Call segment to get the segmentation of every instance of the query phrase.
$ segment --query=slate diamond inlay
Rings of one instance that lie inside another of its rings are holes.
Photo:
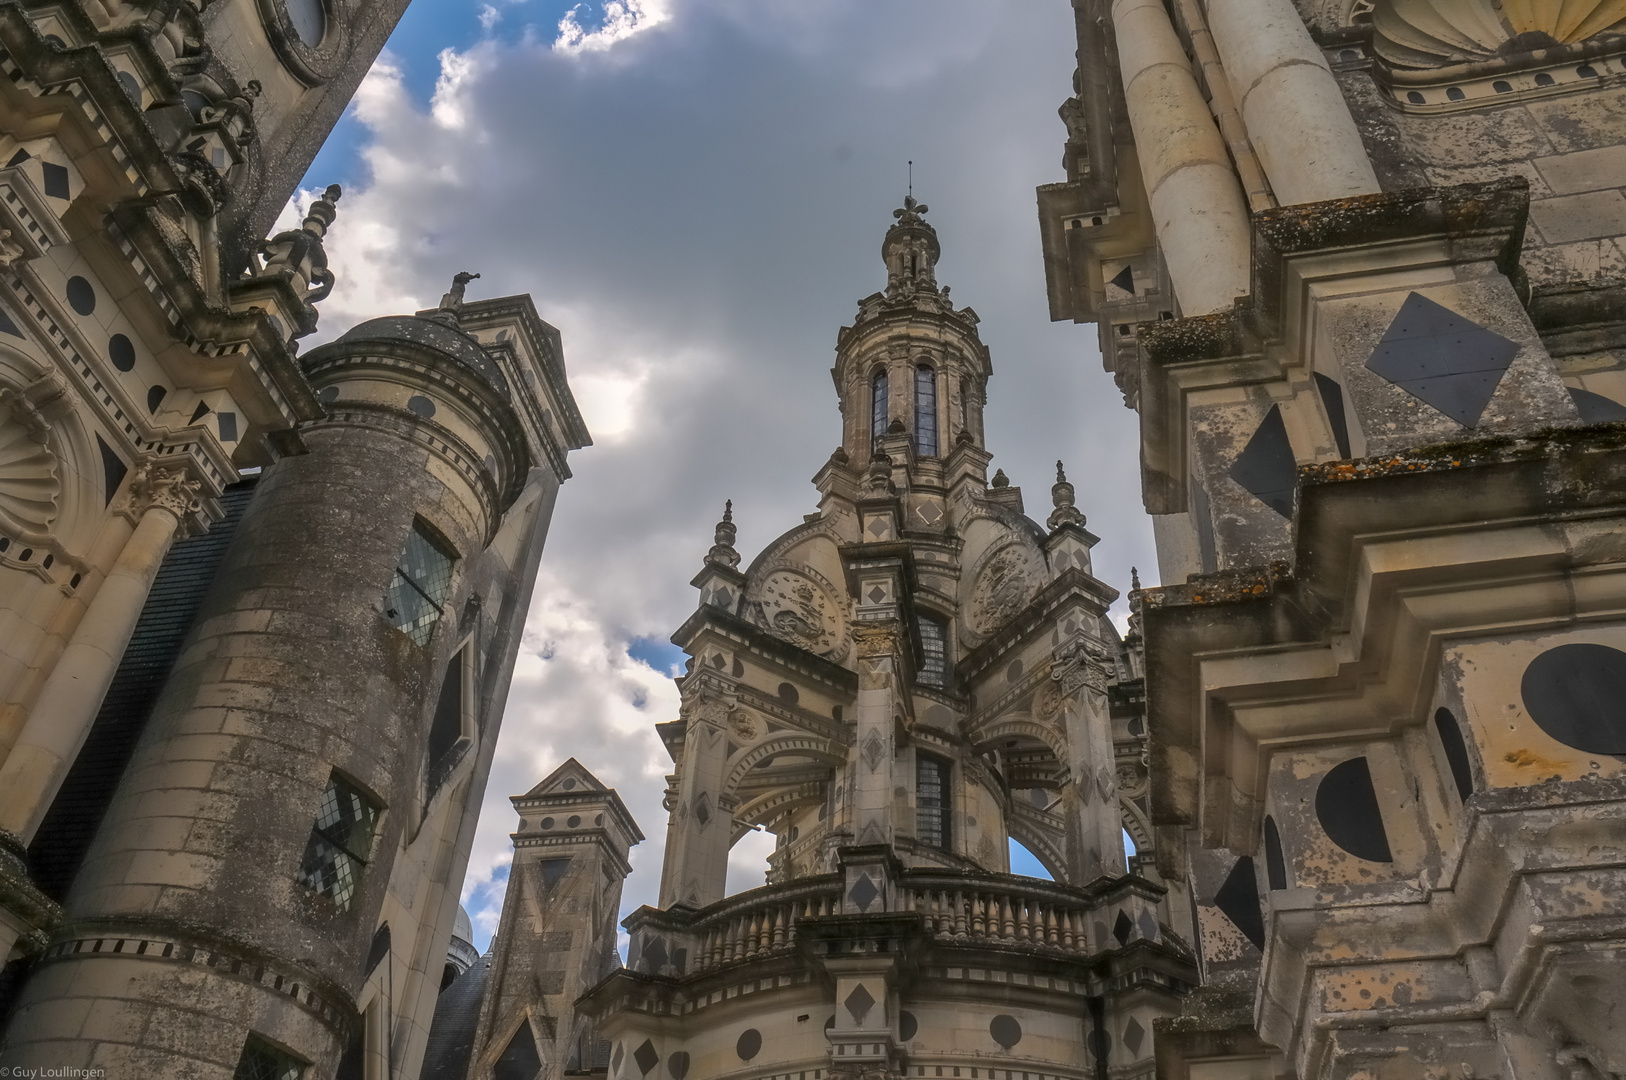
[[[857,881],[849,892],[849,897],[861,913],[866,913],[868,908],[879,895],[879,891],[869,875],[865,872]]]
[[[1113,934],[1121,946],[1126,945],[1133,930],[1133,923],[1125,912],[1120,911],[1114,923]]]
[[[1143,910],[1137,921],[1137,926],[1143,938],[1149,941],[1156,941],[1158,937],[1158,923],[1150,910]]]
[[[1410,294],[1366,363],[1367,368],[1464,426],[1474,428],[1519,349],[1514,342],[1415,292]]]
[[[1131,1054],[1138,1056],[1140,1047],[1144,1039],[1145,1031],[1135,1018],[1131,1017],[1123,1032],[1123,1040],[1124,1044]]]
[[[864,1018],[875,1003],[875,999],[861,982],[847,998],[844,1003],[845,1008],[852,1016],[855,1024],[862,1024]],[[867,876],[862,880],[867,880]]]
[[[614,1052],[611,1059],[611,1070],[612,1074],[619,1071],[624,1057],[624,1048],[622,1044],[618,1042],[615,1046]]]
[[[872,603],[878,604],[886,599],[887,593],[885,589],[878,585],[868,592],[868,597]]]
[[[647,1075],[659,1062],[659,1055],[650,1039],[646,1039],[634,1052],[634,1060],[643,1075]]]
[[[1274,404],[1228,472],[1228,476],[1283,517],[1292,517],[1296,473],[1296,463],[1279,406]]]

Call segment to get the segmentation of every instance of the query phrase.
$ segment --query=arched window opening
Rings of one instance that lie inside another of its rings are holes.
[[[916,369],[915,388],[915,441],[917,454],[923,457],[934,457],[938,455],[936,372],[930,367],[923,365]]]
[[[1031,850],[1014,838],[1009,838],[1008,848],[1010,872],[1016,875],[1054,881],[1054,876]]]
[[[430,729],[426,757],[426,791],[431,797],[461,757],[459,743],[464,735],[473,683],[472,646],[465,646],[448,662]]]
[[[878,438],[884,434],[888,425],[888,376],[886,371],[883,369],[876,372],[872,381],[872,437]]]

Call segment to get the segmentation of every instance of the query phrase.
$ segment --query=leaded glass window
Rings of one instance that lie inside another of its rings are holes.
[[[330,897],[341,911],[348,910],[359,885],[361,874],[368,860],[380,810],[371,800],[343,778],[335,774],[330,777],[320,805],[299,874],[301,884],[318,893]]]
[[[875,373],[872,383],[872,436],[877,438],[885,433],[889,422],[888,410],[889,382],[887,372],[881,369]]]
[[[454,556],[446,552],[438,541],[432,538],[421,523],[415,523],[408,537],[383,603],[384,613],[393,625],[405,632],[419,645],[427,644],[441,615],[451,587]]]
[[[936,375],[933,369],[923,365],[915,370],[915,441],[917,454],[922,457],[934,457],[938,456],[937,396]]]
[[[305,1063],[254,1035],[250,1034],[244,1046],[238,1063],[234,1071],[233,1080],[300,1080],[304,1073]]]
[[[922,843],[941,848],[948,848],[951,840],[950,821],[951,802],[950,795],[950,766],[947,762],[918,752],[916,758],[917,774],[916,795],[917,817],[917,837]]]
[[[938,687],[946,687],[947,657],[946,627],[943,622],[931,616],[921,614],[917,619],[917,628],[922,650],[922,663],[918,675],[918,681],[923,684]]]

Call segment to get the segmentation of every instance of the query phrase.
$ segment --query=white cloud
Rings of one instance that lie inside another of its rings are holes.
[[[584,28],[578,20],[585,4],[578,4],[567,12],[558,25],[558,35],[553,44],[554,50],[571,55],[587,52],[602,52],[638,33],[651,29],[669,20],[672,14],[663,0],[604,0],[599,25],[591,30]]]
[[[681,11],[647,0],[624,8],[637,64],[580,63],[595,22],[570,49],[533,36],[443,53],[431,101],[414,102],[398,58],[383,55],[356,95],[369,180],[346,191],[326,249],[339,283],[322,308],[321,341],[362,319],[434,303],[458,269],[482,273],[470,296],[527,292],[562,335],[567,368],[596,444],[573,455],[554,519],[466,887],[477,926],[493,926],[514,818],[508,802],[572,754],[621,792],[649,839],[635,851],[627,905],[654,901],[666,817],[659,805],[669,764],[653,726],[677,716],[672,682],[625,653],[632,638],[664,639],[694,608],[693,577],[725,498],[732,498],[746,560],[817,506],[810,478],[839,440],[840,420],[829,376],[837,330],[883,279],[878,246],[902,191],[907,158],[944,244],[939,277],[978,311],[995,366],[986,419],[989,448],[1042,521],[1056,458],[1065,458],[1094,533],[1096,574],[1125,590],[1132,562],[1153,583],[1150,531],[1139,509],[1138,431],[1096,356],[1093,329],[1048,323],[1033,187],[1059,178],[1064,131],[1054,109],[1070,89],[1072,13],[1064,6],[949,0],[801,3],[784,0],[684,0]],[[767,837],[751,835],[735,850],[730,887],[756,886]]]

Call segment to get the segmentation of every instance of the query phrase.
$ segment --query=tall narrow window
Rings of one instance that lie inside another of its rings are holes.
[[[946,761],[916,752],[917,772],[916,800],[917,810],[917,836],[922,843],[941,848],[948,848],[951,840],[950,819],[951,804],[950,791],[950,766]]]
[[[378,807],[355,787],[337,774],[331,776],[317,814],[298,876],[300,883],[313,891],[330,897],[341,912],[349,909],[368,859],[380,811]]]
[[[917,628],[922,650],[922,663],[918,675],[918,681],[923,684],[938,687],[946,687],[946,629],[943,622],[929,615],[918,615]]]
[[[957,408],[958,414],[958,429],[963,432],[969,430],[969,413],[970,381],[967,377],[960,380],[960,391]]]
[[[451,755],[463,735],[464,727],[466,689],[468,684],[466,668],[471,667],[471,645],[458,652],[448,664],[429,733],[427,752],[426,771],[428,791],[432,794],[445,777],[452,763]]]
[[[872,437],[878,438],[885,433],[889,421],[888,410],[889,384],[887,372],[883,369],[876,372],[872,381]]]
[[[915,441],[917,454],[923,457],[934,457],[938,456],[937,399],[936,374],[932,368],[922,365],[915,370]]]
[[[421,524],[415,522],[397,564],[396,570],[383,602],[384,614],[393,625],[407,633],[418,645],[428,642],[441,615],[451,586],[454,557]]]

